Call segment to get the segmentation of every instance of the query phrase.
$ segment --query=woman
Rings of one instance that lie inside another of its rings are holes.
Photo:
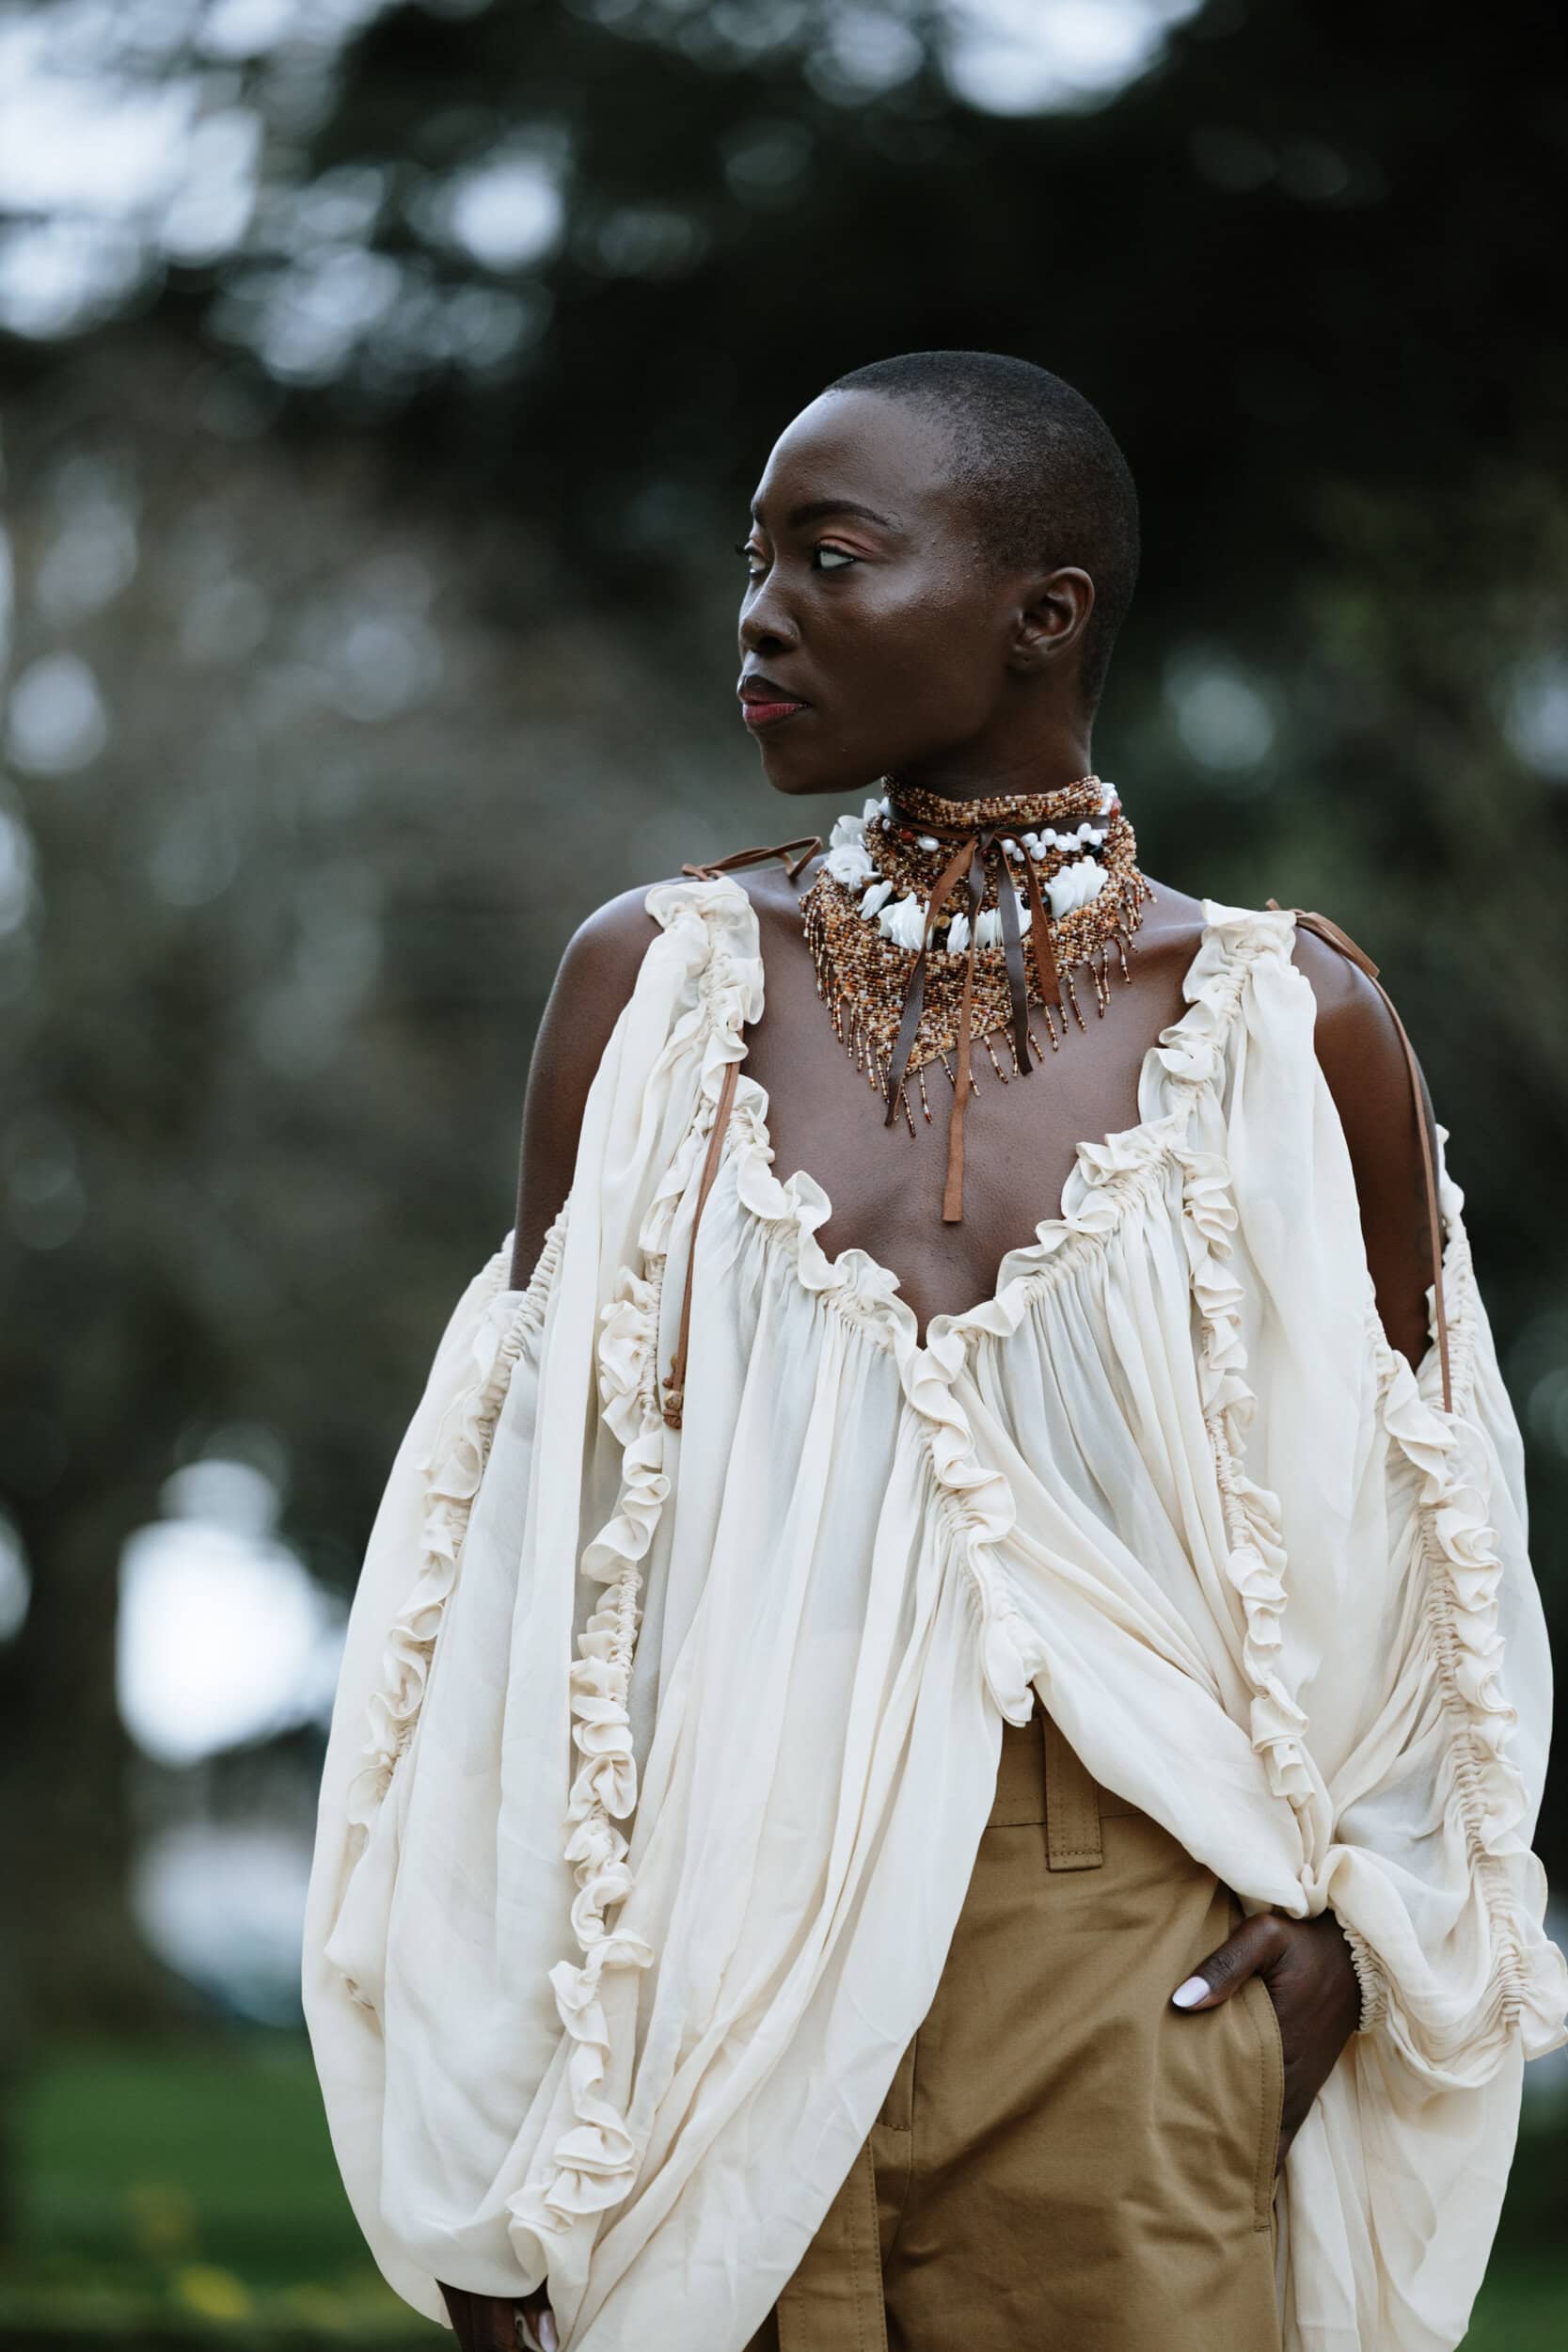
[[[733,857],[601,907],[568,946],[529,1081],[515,1232],[459,1302],[391,1475],[356,1596],[326,1766],[307,1928],[306,2008],[344,2182],[385,2275],[468,2346],[558,2343],[573,2352],[929,2352],[950,2345],[1434,2347],[1461,2339],[1507,2178],[1524,2059],[1562,2041],[1565,1982],[1529,1844],[1544,1771],[1548,1669],[1526,1544],[1519,1440],[1414,1058],[1364,956],[1323,919],[1194,899],[1142,874],[1128,810],[1091,771],[1089,726],[1137,564],[1133,487],[1102,421],[1056,377],[994,355],[930,353],[878,364],[829,388],[773,449],[744,548],[740,700],[775,790],[872,794],[832,834]]]

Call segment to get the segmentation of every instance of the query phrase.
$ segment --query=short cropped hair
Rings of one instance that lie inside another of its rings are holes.
[[[1044,368],[1016,357],[978,351],[917,351],[869,363],[836,378],[825,391],[865,391],[914,403],[941,420],[951,437],[960,485],[973,501],[982,549],[1000,569],[1076,565],[1089,573],[1097,593],[1081,657],[1080,686],[1090,713],[1100,700],[1116,639],[1132,596],[1140,560],[1137,492],[1126,458],[1097,409],[1072,387]]]

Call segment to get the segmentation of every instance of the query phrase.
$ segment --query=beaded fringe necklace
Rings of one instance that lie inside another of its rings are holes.
[[[883,794],[834,824],[824,866],[801,901],[821,993],[830,999],[835,1031],[887,1102],[886,1125],[901,1108],[915,1132],[903,1081],[915,1069],[926,1118],[931,1117],[921,1070],[938,1057],[954,1088],[943,1221],[961,1221],[962,1116],[971,1087],[970,1044],[976,1013],[999,1079],[1006,1076],[990,1045],[990,1032],[1011,1022],[1015,1075],[1045,1057],[1028,1019],[1029,993],[1021,945],[1028,937],[1037,995],[1054,1051],[1063,980],[1080,1026],[1085,1028],[1070,976],[1074,962],[1089,961],[1101,1015],[1108,1001],[1109,949],[1115,945],[1124,980],[1130,980],[1125,953],[1156,893],[1136,866],[1134,836],[1114,789],[1092,775],[1058,791],[1027,799],[953,802],[883,778]],[[1421,1144],[1444,1413],[1453,1411],[1436,1139],[1416,1053],[1373,961],[1328,917],[1294,907],[1294,923],[1327,940],[1360,967],[1382,995],[1404,1051]],[[816,834],[682,866],[686,875],[708,879],[778,856],[793,882],[822,844]],[[693,1248],[689,1254],[678,1337],[661,1411],[667,1423],[679,1428],[692,1300]],[[739,1065],[727,1060],[698,1192],[697,1216],[714,1181]],[[948,1062],[952,973],[961,961],[966,968],[958,1006],[957,1073]],[[998,888],[1009,864],[1022,872],[1026,910],[1015,886]],[[1006,1010],[996,985],[998,943],[1007,989]],[[970,898],[968,910],[948,905],[961,881]],[[869,947],[872,938],[889,941],[896,955],[882,958]],[[958,846],[920,898],[933,867],[956,841]]]
[[[981,1037],[999,1080],[1028,1073],[1046,1055],[1028,1015],[1037,1007],[1054,1053],[1073,1016],[1086,1029],[1072,977],[1074,965],[1087,966],[1100,1017],[1107,1009],[1112,949],[1128,982],[1127,953],[1154,891],[1137,867],[1134,834],[1115,789],[1091,774],[1049,793],[974,801],[954,801],[888,778],[859,817],[844,816],[833,826],[825,863],[801,899],[805,935],[836,1035],[886,1105],[884,1125],[902,1116],[915,1133],[908,1080],[913,1075],[924,1117],[932,1120],[924,1071],[937,1060],[953,1089],[943,1221],[962,1221],[963,1111],[973,1090],[972,1038]],[[1006,1031],[1012,1073],[998,1058],[991,1034]]]

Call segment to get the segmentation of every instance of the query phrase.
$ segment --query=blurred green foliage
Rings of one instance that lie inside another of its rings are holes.
[[[20,2109],[26,2196],[14,2246],[0,2257],[0,2339],[13,2351],[35,2343],[51,2352],[111,2342],[122,2352],[163,2352],[163,2346],[233,2345],[237,2351],[451,2343],[386,2287],[365,2253],[337,2176],[306,2046],[294,2037],[273,2035],[125,2050],[97,2045],[59,2051],[35,2078]],[[1556,2187],[1568,2159],[1568,2114],[1527,2131],[1495,2262],[1466,2341],[1467,2352],[1557,2352],[1568,2323],[1568,2282],[1556,2257]]]
[[[379,2280],[353,2222],[330,2151],[308,2048],[297,2037],[271,2036],[238,2043],[150,2044],[134,2050],[93,2045],[60,2053],[34,2077],[19,2108],[24,2203],[14,2245],[0,2260],[0,2334],[9,2345],[31,2327],[56,2343],[108,2337],[135,2342],[360,2343],[441,2342],[444,2338]]]

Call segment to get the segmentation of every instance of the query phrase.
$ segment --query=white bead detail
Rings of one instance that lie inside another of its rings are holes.
[[[1083,858],[1063,867],[1047,880],[1045,886],[1050,901],[1053,914],[1058,918],[1097,897],[1106,882],[1106,869],[1091,858]]]
[[[877,918],[881,933],[898,946],[908,949],[918,949],[923,942],[927,914],[927,905],[911,893],[884,908]]]
[[[824,866],[836,881],[847,887],[854,887],[871,881],[876,873],[875,865],[862,839],[854,839],[831,847],[825,855]]]
[[[881,935],[907,951],[917,952],[925,943],[929,903],[911,891],[895,898],[895,881],[879,878],[865,838],[869,830],[898,831],[889,798],[867,798],[862,817],[841,816],[832,828],[824,867],[842,887],[860,894],[857,902],[862,918],[875,922]],[[1020,829],[1020,836],[997,836],[1006,857],[1014,866],[1044,861],[1049,849],[1068,855],[1050,878],[1041,877],[1051,915],[1058,920],[1096,898],[1110,878],[1102,862],[1091,852],[1104,847],[1109,827],[1085,820],[1074,828]],[[967,955],[972,936],[971,914],[949,901],[940,952]],[[976,946],[994,949],[1004,942],[1000,907],[981,911],[973,928]],[[1033,916],[1021,882],[1012,885],[1019,937],[1028,936]],[[915,845],[928,856],[944,848],[937,835],[915,834]],[[1107,785],[1102,791],[1101,814],[1108,814],[1115,789]]]

